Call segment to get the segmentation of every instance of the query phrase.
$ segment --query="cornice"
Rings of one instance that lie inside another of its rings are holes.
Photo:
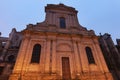
[[[73,12],[77,13],[79,11],[75,10],[75,8],[67,6],[63,4],[57,4],[59,5],[51,4],[47,4],[47,6],[45,8],[45,12],[48,10],[57,10],[66,11]]]

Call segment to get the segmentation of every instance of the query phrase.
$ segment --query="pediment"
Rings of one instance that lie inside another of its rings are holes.
[[[75,8],[69,7],[63,4],[56,5],[50,4],[49,4],[45,7],[45,10],[58,10],[67,11],[74,12],[78,12],[79,11],[75,10]]]

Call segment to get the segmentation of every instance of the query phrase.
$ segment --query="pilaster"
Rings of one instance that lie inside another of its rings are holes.
[[[51,13],[53,14],[53,23],[55,26],[56,22],[56,13],[55,12]]]
[[[51,43],[51,40],[49,39],[47,39],[46,46],[46,55],[45,68],[45,73],[49,73],[50,71],[50,49],[51,45],[50,47]]]
[[[74,53],[76,66],[76,72],[77,74],[81,72],[81,69],[79,56],[78,52],[77,43],[76,41],[73,41]]]
[[[56,61],[56,40],[53,40],[52,51],[52,73],[56,73],[56,64],[57,66]]]
[[[14,68],[13,73],[21,73],[21,72],[23,68],[23,64],[25,63],[23,63],[26,56],[26,53],[30,39],[28,36],[26,37],[24,37],[24,38],[21,45],[17,58],[16,63]]]
[[[71,28],[72,25],[72,17],[73,16],[69,15],[69,19],[70,23],[69,24]]]
[[[52,24],[52,19],[53,21],[52,14],[53,13],[49,12],[49,16],[50,20],[49,19],[49,24]]]
[[[95,47],[98,54],[101,65],[100,63],[99,67],[100,65],[102,67],[102,71],[105,72],[109,72],[109,71],[105,62],[105,60],[101,51],[100,48],[97,43],[95,43]],[[104,65],[103,66],[103,64],[104,64]]]
[[[75,19],[75,15],[73,15],[72,18],[73,22],[73,26],[76,26]]]

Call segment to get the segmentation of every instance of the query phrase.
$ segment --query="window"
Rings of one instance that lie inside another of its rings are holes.
[[[15,60],[15,56],[14,55],[10,55],[8,58],[8,62],[10,63],[14,63],[15,62],[14,58]]]
[[[88,59],[89,64],[93,64],[91,63],[95,64],[95,61],[90,47],[87,47],[85,48]]]
[[[4,48],[6,44],[6,42],[2,42],[2,48]]]
[[[64,28],[65,30],[66,27],[65,18],[61,17],[60,18],[60,28]]]
[[[37,45],[34,45],[32,54],[31,63],[39,63],[40,59],[41,49],[41,45],[39,44],[35,44]]]
[[[0,74],[1,76],[4,68],[4,67],[0,66]]]

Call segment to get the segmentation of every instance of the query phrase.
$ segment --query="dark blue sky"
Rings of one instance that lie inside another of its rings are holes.
[[[16,28],[18,32],[26,28],[26,25],[30,23],[35,24],[39,22],[40,22],[44,21],[45,17],[44,6],[46,6],[48,4],[57,4],[62,3],[68,6],[70,6],[76,8],[77,11],[78,9],[78,15],[79,23],[83,26],[87,28],[88,30],[92,29],[95,31],[96,35],[99,35],[99,33],[103,33],[102,34],[106,33],[110,33],[114,41],[115,41],[116,38],[120,38],[120,0],[1,0],[0,5],[0,32],[2,32],[2,36],[8,36],[11,31],[12,28]]]

